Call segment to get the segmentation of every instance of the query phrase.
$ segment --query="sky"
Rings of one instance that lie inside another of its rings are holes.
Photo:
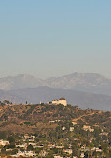
[[[30,74],[40,78],[47,78],[53,76],[60,76],[76,72],[83,73],[99,73],[106,76],[111,78],[111,0],[48,0],[0,0],[0,77],[5,76],[21,74]]]

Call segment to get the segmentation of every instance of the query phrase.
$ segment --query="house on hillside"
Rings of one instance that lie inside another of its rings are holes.
[[[72,154],[73,150],[72,152],[72,149],[63,149],[63,152],[70,154]]]
[[[73,132],[74,131],[74,127],[70,127],[70,132]]]
[[[88,131],[93,132],[95,130],[91,128],[92,127],[88,125],[84,125],[83,128],[83,130],[87,131],[90,130]]]
[[[9,145],[9,141],[1,139],[0,142],[0,146],[3,145],[1,146]]]
[[[39,154],[40,157],[47,157],[45,156],[49,153],[44,150],[41,150]]]

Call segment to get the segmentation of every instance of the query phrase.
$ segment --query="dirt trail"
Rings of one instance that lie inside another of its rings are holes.
[[[82,118],[82,117],[95,114],[95,112],[93,112],[91,113],[82,115],[77,118],[72,120],[74,122],[75,122]]]

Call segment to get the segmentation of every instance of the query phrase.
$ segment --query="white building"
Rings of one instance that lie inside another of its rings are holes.
[[[44,150],[41,150],[39,154],[40,157],[47,157],[45,156],[49,153]]]
[[[58,155],[54,155],[54,158],[64,158],[62,156]]]
[[[93,129],[89,126],[88,125],[84,125],[83,128],[86,132],[87,131],[90,130],[88,131],[93,132],[95,130]]]
[[[52,100],[52,102],[50,103],[57,105],[61,104],[65,106],[67,106],[67,102],[66,99],[62,98],[58,99],[60,100]]]
[[[10,155],[13,157],[21,157],[19,156],[28,157],[33,157],[37,155],[32,151],[23,151],[23,152],[19,150],[17,154],[15,155]]]
[[[25,148],[27,148],[27,143],[23,143],[23,144],[16,145],[16,147]]]
[[[80,158],[84,158],[85,154],[82,152],[80,156]]]
[[[0,141],[0,145],[4,146],[9,144],[9,141],[1,139]]]
[[[63,152],[70,154],[72,154],[73,150],[72,152],[72,149],[64,149]]]
[[[74,131],[74,127],[70,127],[70,132],[73,132]]]
[[[66,128],[67,127],[62,127],[63,132]]]
[[[73,126],[77,125],[77,122],[72,121]]]

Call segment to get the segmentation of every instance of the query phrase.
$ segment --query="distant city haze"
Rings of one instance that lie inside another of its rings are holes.
[[[60,76],[76,72],[83,73],[98,73],[103,75],[111,79],[111,1],[109,0],[106,1],[102,0],[75,0],[77,1],[71,0],[54,0],[56,1],[48,0],[43,0],[39,1],[35,0],[21,0],[17,1],[13,0],[0,1],[0,77],[6,76],[10,76],[20,74],[30,74],[42,79],[47,78],[53,76]]]

